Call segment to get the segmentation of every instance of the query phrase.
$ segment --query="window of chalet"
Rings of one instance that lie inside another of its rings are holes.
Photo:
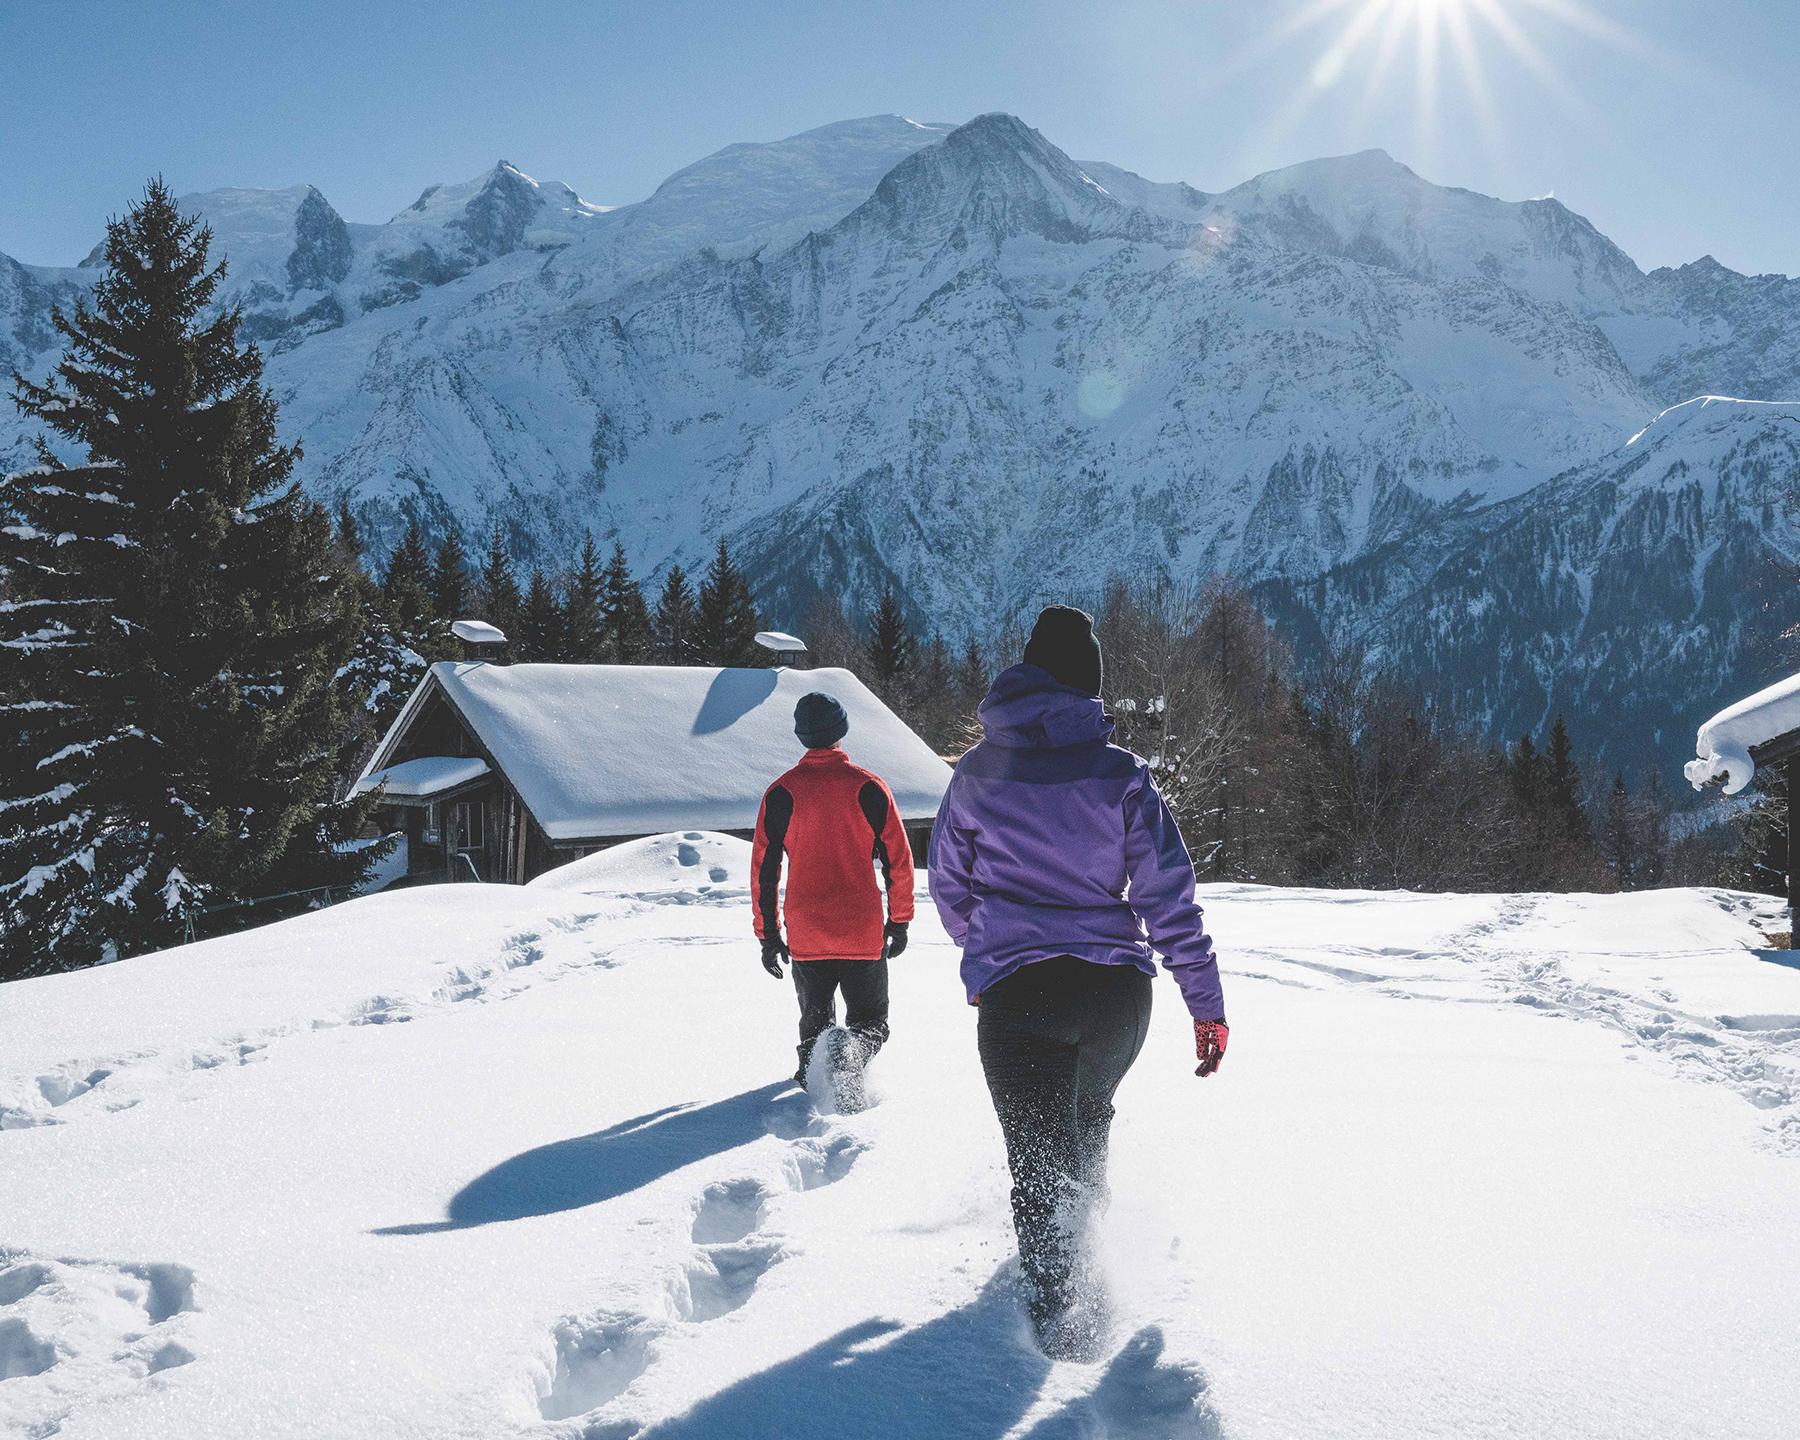
[[[484,831],[485,805],[481,800],[456,802],[453,812],[453,843],[455,848],[463,850],[476,850],[484,847]]]

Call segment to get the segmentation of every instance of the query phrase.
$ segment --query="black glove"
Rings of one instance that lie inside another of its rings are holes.
[[[903,953],[908,944],[908,922],[890,922],[884,926],[884,958],[893,958]]]
[[[789,948],[778,932],[761,941],[763,967],[773,976],[778,979],[784,978],[782,961],[791,961]]]

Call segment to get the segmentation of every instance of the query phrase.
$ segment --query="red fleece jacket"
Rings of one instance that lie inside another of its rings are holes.
[[[914,857],[888,785],[876,775],[851,763],[841,748],[812,749],[766,791],[756,823],[752,861],[752,893],[755,934],[761,939],[778,933],[784,920],[791,957],[796,961],[831,959],[875,960],[883,954],[883,905],[874,870],[879,864],[887,885],[887,918],[904,924],[914,917]],[[783,854],[788,868],[785,903],[777,907]]]

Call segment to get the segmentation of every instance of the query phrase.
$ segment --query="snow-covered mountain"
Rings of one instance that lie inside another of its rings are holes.
[[[1678,754],[1688,745],[1705,697],[1735,698],[1753,676],[1783,673],[1774,639],[1795,614],[1793,561],[1800,548],[1795,486],[1800,479],[1800,405],[1701,397],[1666,410],[1618,450],[1576,467],[1510,502],[1441,521],[1417,545],[1370,553],[1311,582],[1273,581],[1261,587],[1265,600],[1304,644],[1315,638],[1314,624],[1361,629],[1409,674],[1428,678],[1430,692],[1465,714],[1485,716],[1502,737],[1542,731],[1558,709],[1615,738],[1614,757]]]
[[[267,347],[286,428],[306,440],[305,480],[321,497],[347,497],[379,544],[412,516],[475,534],[499,519],[523,552],[560,564],[583,529],[620,538],[640,569],[700,561],[720,533],[732,536],[776,618],[798,625],[811,596],[896,585],[918,618],[958,633],[1053,596],[1088,595],[1108,573],[1238,574],[1264,587],[1304,638],[1300,597],[1319,597],[1333,631],[1417,660],[1474,642],[1463,626],[1431,640],[1435,587],[1538,519],[1597,566],[1643,564],[1643,528],[1570,507],[1571,484],[1603,508],[1635,493],[1601,478],[1640,463],[1626,442],[1664,408],[1703,393],[1800,399],[1800,281],[1735,275],[1711,261],[1645,274],[1589,223],[1554,199],[1508,202],[1431,184],[1379,151],[1309,162],[1213,194],[1070,158],[1013,116],[985,115],[957,128],[879,116],[720,152],[674,175],[644,202],[605,210],[505,165],[465,185],[435,187],[385,226],[346,225],[313,189],[195,196],[234,266],[232,284]],[[1793,558],[1794,534],[1775,499],[1784,475],[1757,471],[1770,516],[1752,543],[1710,549],[1698,610],[1666,617],[1715,663],[1674,674],[1650,730],[1676,735],[1730,689],[1769,678],[1762,646],[1782,618],[1745,607],[1746,565]],[[82,275],[14,267],[0,287],[0,337],[28,369],[49,360],[44,311]],[[1502,606],[1474,574],[1468,603],[1490,607],[1505,662],[1552,654],[1571,612],[1551,601],[1555,578]],[[1511,728],[1542,700],[1543,675],[1505,672],[1457,691],[1490,723]],[[1633,684],[1618,650],[1572,705]],[[24,429],[0,424],[0,462],[24,453]]]

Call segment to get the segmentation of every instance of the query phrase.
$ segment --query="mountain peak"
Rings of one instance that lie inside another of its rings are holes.
[[[1116,199],[1063,152],[1013,114],[990,111],[954,129],[939,144],[923,147],[889,171],[867,203],[843,221],[844,226],[934,237],[933,241],[960,250],[981,236],[980,244],[997,246],[1012,236],[1028,234],[1059,242],[1078,242],[1103,234],[1140,234],[1163,227],[1166,221]]]

